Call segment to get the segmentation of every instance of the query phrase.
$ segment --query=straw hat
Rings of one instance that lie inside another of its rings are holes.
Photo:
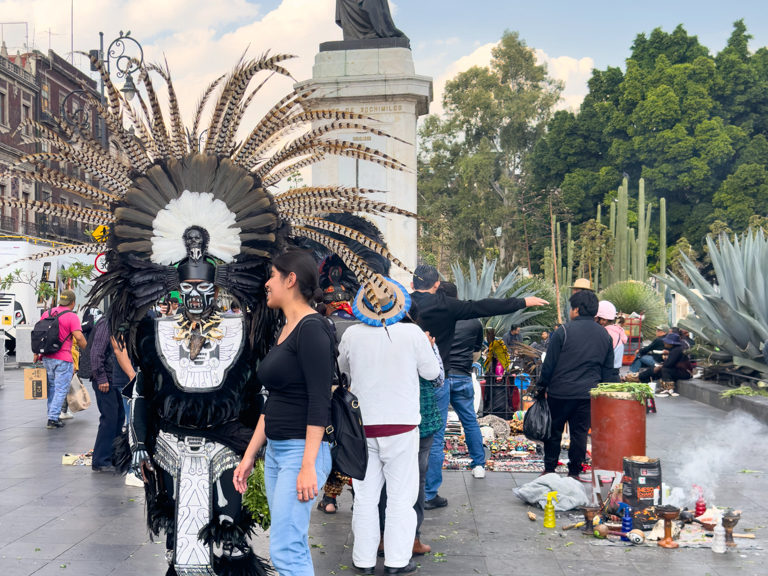
[[[372,280],[361,286],[352,302],[352,309],[355,317],[365,324],[378,327],[385,325],[389,326],[398,322],[405,317],[411,306],[411,297],[401,284],[391,279],[377,274]],[[372,292],[372,303],[366,294],[366,288]]]
[[[594,291],[592,286],[591,281],[585,278],[579,278],[574,281],[573,287],[572,285],[570,290],[583,290]]]

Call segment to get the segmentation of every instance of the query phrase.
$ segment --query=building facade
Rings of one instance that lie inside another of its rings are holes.
[[[24,125],[24,120],[33,120],[59,134],[63,133],[56,118],[66,118],[73,130],[78,130],[97,141],[102,141],[102,123],[87,98],[85,92],[98,99],[99,95],[95,81],[51,50],[46,54],[37,51],[9,56],[4,46],[0,50],[0,175],[0,195],[30,201],[37,200],[88,208],[93,207],[92,201],[71,192],[3,172],[26,154],[57,152],[51,143],[30,143],[29,138],[35,135],[36,128]],[[0,204],[0,237],[17,236],[58,241],[68,243],[82,243],[90,240],[88,226],[63,218],[38,214],[19,208],[13,208]],[[84,179],[98,187],[98,182],[90,179],[89,174],[75,174],[76,168],[63,162],[47,161],[48,166],[69,175]]]

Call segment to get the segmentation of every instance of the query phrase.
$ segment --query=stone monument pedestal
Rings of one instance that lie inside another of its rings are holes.
[[[339,157],[330,157],[312,167],[312,185],[331,185],[354,186],[386,191],[370,197],[415,213],[417,209],[416,142],[417,117],[427,114],[432,97],[432,80],[428,77],[416,75],[410,49],[384,42],[370,43],[371,47],[361,48],[367,41],[351,42],[331,42],[323,44],[315,59],[312,79],[298,84],[297,89],[316,89],[309,104],[316,109],[336,109],[364,115],[377,120],[375,127],[404,142],[360,131],[336,132],[338,139],[348,140],[381,150],[408,166],[408,171],[397,171],[369,162]],[[417,225],[416,220],[394,215],[374,218],[375,223],[381,230],[391,252],[413,270],[417,260]],[[411,277],[393,265],[392,276],[410,289]]]

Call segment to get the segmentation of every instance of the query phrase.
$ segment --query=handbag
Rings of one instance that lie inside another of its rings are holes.
[[[534,403],[525,413],[523,424],[523,433],[529,440],[536,441],[544,441],[550,438],[551,430],[551,415],[546,397],[540,397]]]
[[[331,402],[331,424],[325,429],[329,440],[334,469],[344,475],[357,480],[364,480],[368,462],[368,448],[358,398],[349,389],[348,377],[340,371],[337,360],[335,360],[336,379],[338,384],[333,392]]]
[[[348,377],[340,371],[338,360],[338,353],[335,336],[331,332],[330,326],[323,321],[326,329],[331,339],[331,350],[334,361],[334,372],[332,385],[333,391],[331,399],[331,422],[326,428],[326,435],[328,439],[333,463],[333,469],[345,476],[358,480],[363,480],[367,469],[368,459],[368,449],[361,412],[357,396],[350,391]]]
[[[67,401],[70,412],[79,412],[85,410],[90,407],[91,403],[90,395],[87,389],[79,378],[75,373],[72,378],[67,396]]]

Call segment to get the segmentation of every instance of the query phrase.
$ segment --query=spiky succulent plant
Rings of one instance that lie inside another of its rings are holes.
[[[494,278],[497,261],[484,259],[479,277],[474,261],[470,259],[468,267],[468,275],[466,275],[458,263],[453,264],[452,268],[458,292],[459,299],[468,300],[478,300],[488,298],[503,298],[516,297],[521,298],[538,295],[538,291],[520,274],[518,269],[513,270],[495,285]],[[543,328],[538,325],[526,324],[527,321],[541,314],[542,310],[523,309],[507,315],[497,316],[484,320],[485,327],[494,329],[498,337],[503,336],[513,324],[520,326],[523,337],[530,334],[534,334]]]
[[[667,313],[663,299],[653,287],[643,282],[629,280],[612,284],[598,294],[598,299],[609,301],[615,305],[618,312],[626,314],[636,313],[643,315],[642,334],[645,339],[653,338],[656,326],[667,323]]]
[[[715,286],[704,278],[689,258],[683,256],[682,265],[692,285],[686,284],[680,277],[672,273],[658,277],[660,281],[687,298],[695,313],[679,323],[700,338],[711,351],[726,352],[732,356],[735,365],[768,374],[768,366],[760,349],[768,339],[768,238],[762,229],[753,229],[738,237],[731,238],[722,233],[716,240],[710,236],[707,240],[709,254],[718,282]]]

